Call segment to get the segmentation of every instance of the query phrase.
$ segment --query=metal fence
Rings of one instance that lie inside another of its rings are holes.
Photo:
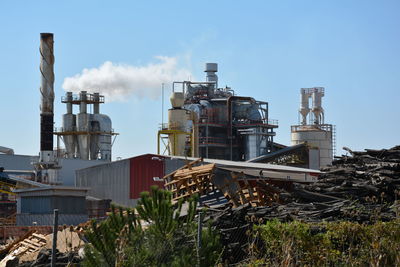
[[[68,214],[63,214],[58,210],[54,210],[53,215],[46,217],[48,221],[40,226],[33,220],[30,227],[24,226],[28,231],[22,234],[23,238],[19,242],[19,251],[10,251],[9,255],[14,255],[13,261],[18,258],[18,266],[215,266],[219,265],[224,266],[238,263],[247,257],[249,244],[253,242],[251,234],[251,224],[229,219],[225,220],[216,217],[216,210],[197,207],[194,214],[185,214],[179,219],[157,226],[157,222],[151,222],[141,219],[131,219],[136,216],[132,209],[117,209],[110,213],[108,217],[100,219],[93,219],[84,223],[74,217],[67,218],[70,224],[61,223],[60,219],[68,217]],[[186,221],[188,217],[192,217],[190,221]],[[21,248],[26,250],[21,254]]]

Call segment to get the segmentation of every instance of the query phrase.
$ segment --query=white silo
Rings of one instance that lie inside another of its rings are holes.
[[[322,107],[322,98],[324,95],[324,88],[322,87],[315,87],[311,89],[312,93],[311,92],[313,106],[312,107],[313,119],[314,119],[313,123],[316,124],[323,124],[324,122],[324,110]]]
[[[170,155],[174,155],[185,156],[185,150],[187,138],[188,116],[190,115],[190,111],[182,108],[184,103],[184,92],[173,92],[170,98],[172,108],[168,110],[168,129],[172,134],[169,135]]]
[[[312,147],[319,149],[320,159],[320,168],[331,164],[333,160],[334,149],[333,145],[334,141],[334,126],[330,124],[324,124],[324,110],[322,107],[322,98],[324,95],[324,88],[320,87],[316,87],[312,88],[301,88],[301,103],[299,112],[302,117],[301,124],[292,126],[291,129],[291,144],[295,145],[303,143],[307,143]],[[306,111],[308,108],[308,104],[309,98],[312,98],[313,105],[312,106],[312,117],[309,124],[306,123]],[[307,103],[307,106],[304,104]]]
[[[302,126],[307,124],[307,117],[310,111],[309,105],[309,101],[310,93],[307,88],[301,88],[300,93],[300,105],[299,112],[302,118],[301,121]]]
[[[331,164],[333,159],[333,148],[332,144],[333,138],[333,132],[332,130],[333,126],[325,124],[323,125],[300,125],[292,126],[291,131],[291,145],[295,145],[303,143],[307,143],[312,147],[319,149],[320,159],[320,168]]]

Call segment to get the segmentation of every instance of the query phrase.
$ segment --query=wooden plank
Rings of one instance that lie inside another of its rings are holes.
[[[46,241],[46,239],[44,235],[33,233],[32,236],[33,236],[44,241],[45,243]]]
[[[32,248],[34,251],[39,249],[41,246],[37,246],[29,243],[24,240],[24,241],[21,242],[21,244],[29,248]]]

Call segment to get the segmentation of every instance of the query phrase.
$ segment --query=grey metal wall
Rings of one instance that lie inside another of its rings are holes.
[[[98,160],[67,159],[59,158],[59,165],[63,167],[57,171],[58,175],[57,180],[62,184],[68,186],[74,186],[75,180],[75,172],[76,170],[106,163],[106,161]],[[0,154],[0,167],[4,167],[5,170],[18,170],[27,171],[25,170],[34,171],[34,166],[30,163],[39,161],[39,156],[19,155],[12,155]]]
[[[62,183],[63,185],[70,186],[74,186],[75,182],[75,172],[76,170],[85,168],[89,167],[106,163],[106,161],[98,160],[92,160],[72,159],[59,159],[59,163],[62,167],[58,172],[58,178]]]
[[[164,159],[165,163],[165,175],[166,175],[178,169],[186,164],[188,162],[182,159],[172,158],[166,158]],[[190,160],[189,161],[190,163]]]
[[[136,200],[130,198],[130,160],[126,159],[96,166],[76,171],[76,181],[75,185],[78,187],[84,187],[91,188],[86,195],[102,199],[111,199],[113,203],[125,206],[132,206],[136,205]]]
[[[5,170],[34,170],[34,166],[30,163],[34,162],[37,162],[39,158],[38,156],[20,155],[12,155],[0,154],[0,167],[4,167]]]
[[[61,214],[86,214],[86,197],[64,196],[31,196],[29,197],[21,197],[20,200],[21,204],[21,208],[20,213],[41,214],[52,213],[54,209],[58,209]]]

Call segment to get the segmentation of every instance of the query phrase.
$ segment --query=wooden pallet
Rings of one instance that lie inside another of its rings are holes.
[[[230,175],[231,175],[230,179],[224,178],[224,184],[218,187],[218,188],[224,195],[228,200],[228,201],[232,203],[234,207],[237,207],[248,203],[253,206],[264,206],[276,201],[279,193],[274,187],[270,185],[264,180],[260,179],[256,180],[252,179],[252,182],[250,183],[243,173],[231,172]]]
[[[200,163],[201,159],[194,161],[189,163],[175,171],[169,174],[164,177],[165,184],[164,187],[172,193],[172,197],[174,202],[181,199],[185,199],[195,194],[205,194],[216,189],[211,182],[213,176],[213,172],[215,168],[215,164],[209,164],[197,166],[193,166]]]
[[[32,233],[31,235],[19,242],[11,249],[13,256],[22,256],[23,254],[32,253],[37,251],[44,247],[46,244],[46,240],[45,236],[40,234]]]

